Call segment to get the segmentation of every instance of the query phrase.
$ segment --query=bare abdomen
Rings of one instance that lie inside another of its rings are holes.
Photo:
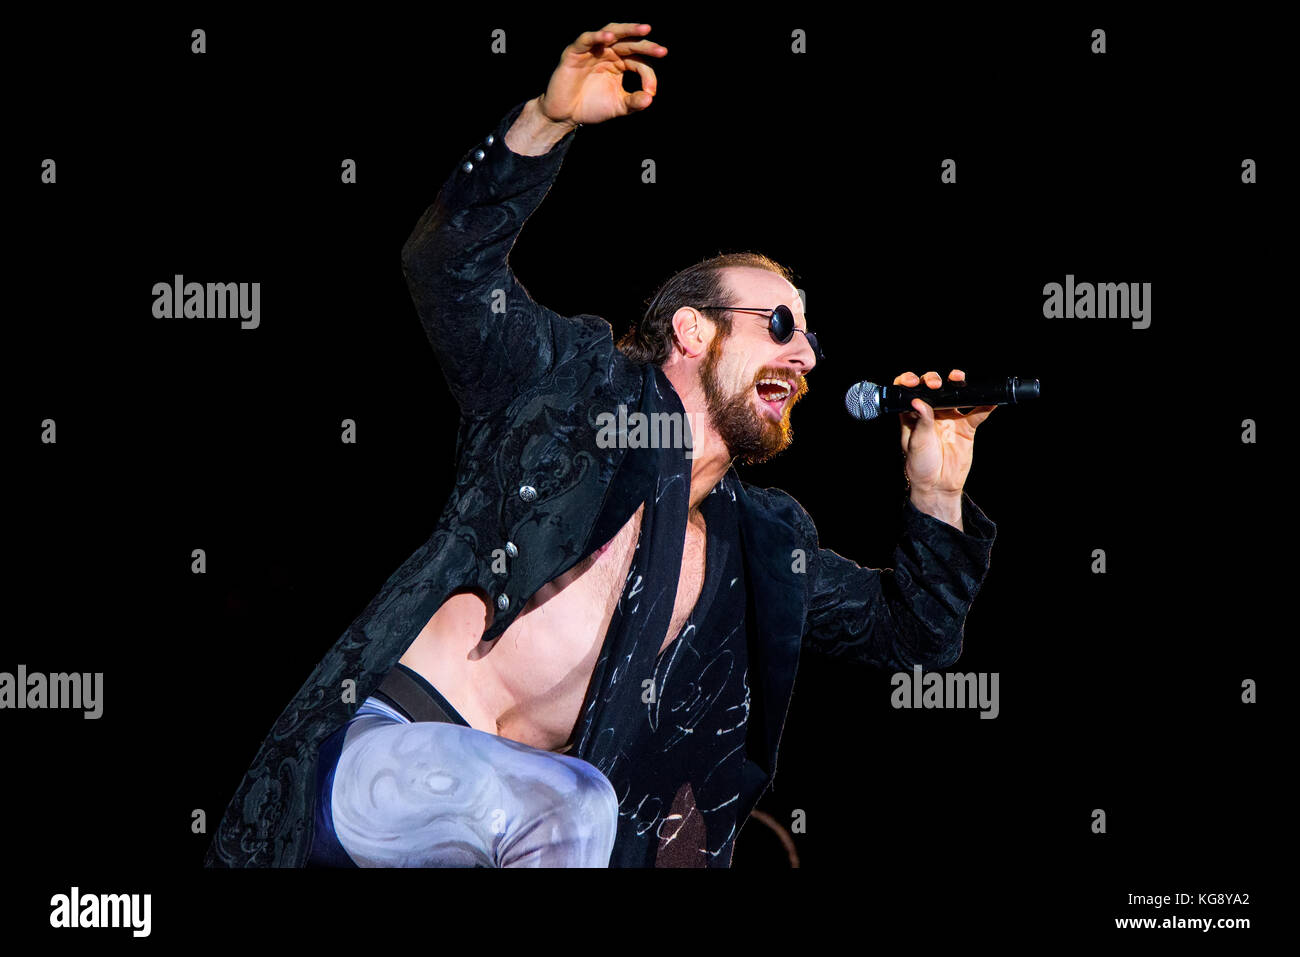
[[[473,727],[547,751],[562,751],[569,743],[633,556],[643,511],[639,508],[611,542],[555,580],[540,588],[509,628],[493,643],[478,640],[493,618],[489,604],[476,592],[456,593],[441,605],[400,660],[434,685]]]

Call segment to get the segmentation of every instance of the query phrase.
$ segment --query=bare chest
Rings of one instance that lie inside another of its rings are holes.
[[[644,514],[643,505],[608,543],[563,574],[540,588],[500,638],[490,644],[477,640],[492,619],[491,609],[477,594],[465,593],[454,596],[436,612],[401,660],[439,689],[473,726],[547,750],[561,750],[570,739],[617,604],[627,588]],[[662,654],[679,634],[700,595],[705,570],[706,532],[702,517],[688,522],[672,618],[658,650]]]
[[[698,523],[692,522],[688,523],[678,586],[671,623],[660,649],[660,655],[675,640],[698,601],[702,588],[706,565],[707,543],[707,533],[704,523],[701,518]]]
[[[580,636],[579,645],[599,651],[620,597],[635,585],[630,579],[644,514],[642,505],[612,540],[575,567],[539,590],[520,617],[541,611],[537,625],[543,617],[556,622],[556,627],[571,632],[575,627]],[[661,654],[678,635],[695,606],[701,592],[705,570],[707,535],[703,517],[688,521],[672,615],[659,649]]]

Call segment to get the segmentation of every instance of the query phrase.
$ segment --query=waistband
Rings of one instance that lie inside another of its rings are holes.
[[[423,676],[399,662],[386,676],[372,696],[387,704],[413,722],[424,721],[438,721],[457,724],[467,727],[471,726]]]

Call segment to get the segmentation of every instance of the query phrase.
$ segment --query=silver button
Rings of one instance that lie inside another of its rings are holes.
[[[487,146],[491,146],[494,142],[495,138],[493,134],[489,134],[484,141]]]
[[[473,163],[468,161],[463,164],[462,170],[467,173],[473,170]]]
[[[485,153],[481,148],[473,153],[475,161],[481,161],[485,158]]]
[[[526,485],[520,487],[519,491],[519,495],[522,500],[526,502],[533,502],[537,497],[537,493],[534,487]]]
[[[507,541],[505,545],[505,551],[508,557],[515,558],[518,556],[518,548],[513,542]]]
[[[496,598],[496,605],[499,610],[505,612],[509,606],[509,598],[507,594],[503,593]]]

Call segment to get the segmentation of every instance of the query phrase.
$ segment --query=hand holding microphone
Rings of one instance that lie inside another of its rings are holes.
[[[905,457],[905,470],[913,500],[959,498],[972,462],[974,432],[998,404],[1010,404],[1038,398],[1038,380],[1001,379],[967,382],[964,371],[953,369],[946,385],[937,372],[930,371],[922,378],[909,371],[896,377],[892,386],[882,388],[866,381],[852,386],[846,396],[846,407],[855,418],[871,419],[883,413],[900,412],[901,442]],[[933,406],[921,396],[929,391]],[[959,408],[971,408],[963,414]]]

